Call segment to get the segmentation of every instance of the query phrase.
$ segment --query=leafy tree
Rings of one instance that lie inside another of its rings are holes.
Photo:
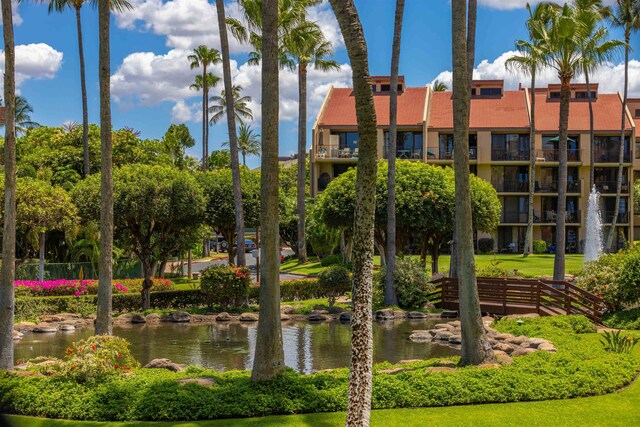
[[[231,168],[231,156],[229,150],[215,150],[210,153],[209,160],[210,170],[214,170]]]
[[[195,178],[190,173],[167,166],[130,165],[114,170],[114,235],[120,246],[130,248],[142,264],[144,278],[142,294],[142,307],[147,310],[150,304],[149,291],[152,285],[151,277],[156,264],[179,252],[185,245],[185,239],[191,243],[202,235],[200,226],[204,212],[205,200],[203,192]],[[74,188],[72,195],[84,219],[96,220],[99,216],[98,203],[100,195],[99,176],[95,175],[83,181]]]
[[[241,85],[233,85],[232,90],[232,96],[235,115],[235,120],[241,125],[245,124],[244,120],[253,120],[254,118],[252,110],[248,105],[252,99],[250,96],[239,96],[243,89]],[[219,95],[215,95],[210,98],[210,101],[214,103],[209,109],[209,111],[212,115],[210,121],[211,124],[217,124],[226,114],[226,93],[224,88]]]
[[[261,146],[260,135],[255,132],[251,127],[241,122],[239,129],[238,136],[238,149],[242,156],[243,165],[246,166],[246,156],[248,155],[259,156],[261,151]],[[221,145],[224,147],[229,147],[230,143],[226,141]]]
[[[171,164],[180,169],[185,169],[187,161],[185,157],[185,149],[193,147],[195,144],[195,140],[191,135],[187,126],[183,124],[178,125],[172,124],[168,129],[163,138],[162,143],[164,150],[169,156]]]

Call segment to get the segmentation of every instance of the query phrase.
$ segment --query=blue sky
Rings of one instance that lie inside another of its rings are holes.
[[[220,48],[214,0],[130,0],[136,10],[112,18],[112,63],[113,127],[129,126],[141,131],[144,138],[160,138],[171,123],[187,123],[197,142],[190,154],[200,158],[201,149],[200,94],[187,88],[197,72],[189,69],[186,54],[200,43]],[[19,93],[26,97],[35,109],[33,118],[41,124],[57,126],[69,120],[81,121],[81,113],[76,25],[73,11],[49,15],[46,6],[23,2],[16,11],[15,26]],[[406,5],[400,70],[411,86],[423,86],[437,78],[450,81],[451,57],[451,21],[449,0],[407,0]],[[523,0],[479,0],[476,70],[477,78],[505,78],[507,87],[515,88],[520,80],[526,84],[526,79],[506,72],[503,64],[517,39],[526,37],[523,23],[527,16]],[[356,0],[369,48],[370,72],[374,75],[388,74],[395,2],[391,0]],[[330,7],[327,2],[312,10],[311,18],[319,22],[328,38],[336,47],[335,57],[342,67],[340,71],[325,74],[312,71],[309,76],[309,133],[318,110],[330,86],[350,86],[350,69],[346,52]],[[98,123],[98,55],[97,12],[87,5],[82,12],[89,99],[90,122]],[[295,151],[297,142],[297,79],[294,72],[282,72],[280,77],[281,89],[281,130],[280,155],[286,155]],[[256,117],[253,127],[260,128],[260,68],[246,65],[248,48],[232,41],[232,54],[235,79],[253,99],[252,106]],[[619,60],[598,71],[593,80],[600,81],[602,92],[613,92],[622,89],[622,71]],[[210,128],[210,149],[217,149],[228,138],[224,120]],[[631,62],[630,94],[640,97],[640,62]],[[235,2],[227,1],[227,15],[238,16],[238,7]],[[552,72],[541,75],[541,84],[555,80]],[[260,163],[258,158],[251,158],[248,165],[255,167]],[[612,30],[613,36],[620,37],[619,31]],[[219,67],[214,73],[221,75]],[[635,36],[632,45],[638,44]]]

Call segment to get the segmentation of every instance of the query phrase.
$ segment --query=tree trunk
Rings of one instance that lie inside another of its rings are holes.
[[[438,274],[439,272],[439,267],[438,265],[440,253],[440,243],[441,245],[440,239],[434,238],[433,237],[432,253],[431,255],[432,261],[431,265],[432,275]]]
[[[533,217],[535,186],[536,166],[535,143],[535,92],[536,72],[535,65],[531,71],[531,121],[529,137],[530,150],[529,181],[528,210],[528,216],[523,257],[527,257],[533,250]]]
[[[204,140],[205,142],[204,146],[205,154],[205,166],[207,171],[209,168],[209,92],[208,79],[205,79],[203,84],[204,98],[204,133],[205,137]],[[206,71],[207,67],[205,63],[204,67],[205,73],[203,77],[208,77]]]
[[[86,83],[85,62],[84,56],[83,41],[81,19],[81,7],[75,7],[76,17],[79,57],[82,101],[83,131],[83,170],[84,176],[90,175],[89,141],[88,140],[88,107]]]
[[[476,365],[493,360],[493,352],[485,334],[481,314],[475,272],[470,185],[468,133],[470,105],[470,90],[468,86],[467,62],[468,56],[466,33],[466,0],[452,0],[453,70],[453,107],[455,191],[456,195],[455,226],[458,277],[459,283],[459,299],[462,336],[462,344],[461,365]]]
[[[203,85],[202,90],[202,119],[203,123],[202,132],[202,165],[203,171],[208,171],[208,160],[206,143],[207,135],[206,110],[206,93],[204,89],[206,82],[206,65],[203,64],[202,85]]]
[[[141,262],[143,270],[143,281],[141,294],[142,300],[142,309],[146,310],[150,309],[150,290],[153,284],[151,279],[153,268],[153,264],[150,259],[148,255],[141,255]]]
[[[392,48],[391,71],[390,112],[389,144],[388,149],[388,177],[387,184],[388,188],[387,213],[387,252],[385,286],[385,295],[384,299],[385,305],[397,305],[397,296],[395,291],[393,278],[395,269],[396,259],[396,196],[395,191],[396,169],[397,129],[397,113],[398,79],[402,29],[404,8],[404,0],[396,0],[396,7]]]
[[[192,251],[190,248],[188,251],[187,264],[188,262],[187,269],[187,275],[188,279],[192,279]]]
[[[594,117],[592,101],[591,94],[591,90],[589,74],[588,69],[585,68],[584,71],[585,78],[588,97],[589,111],[589,122],[590,124],[589,141],[590,158],[589,191],[592,189],[595,181],[594,179],[595,173],[594,150],[594,141],[595,137],[594,124]],[[624,107],[623,109],[623,117],[624,115]]]
[[[112,150],[110,87],[110,2],[100,1],[98,5],[99,21],[99,75],[100,97],[101,165],[100,247],[99,264],[99,277],[97,303],[97,314],[95,331],[97,335],[112,335],[112,267],[114,222],[113,201]]]
[[[238,144],[236,130],[234,102],[230,66],[230,58],[228,38],[225,20],[224,0],[216,0],[216,5],[221,44],[225,94],[225,101],[231,159],[236,227],[237,249],[238,253],[237,266],[246,266],[245,249],[245,232],[240,169],[238,151]],[[229,242],[230,246],[233,242]]]
[[[565,251],[566,243],[565,234],[566,212],[567,174],[567,150],[568,128],[571,88],[570,86],[571,76],[561,76],[561,90],[560,107],[559,130],[559,141],[558,145],[559,155],[558,182],[558,193],[556,223],[556,252],[554,262],[554,280],[565,280]]]
[[[263,381],[272,379],[285,370],[283,343],[280,314],[279,249],[279,228],[278,217],[279,195],[278,136],[279,112],[279,87],[278,76],[279,72],[278,53],[278,0],[263,1],[262,20],[263,24],[262,39],[262,145],[261,168],[261,204],[260,223],[262,227],[259,319],[252,376],[252,381]]]
[[[626,116],[626,111],[628,92],[628,75],[629,53],[630,30],[627,28],[625,31],[625,42],[627,43],[625,47],[625,61],[624,82],[621,124],[619,158],[618,175],[616,193],[616,197],[613,217],[606,244],[606,248],[607,252],[612,252],[613,250],[612,246],[618,220],[619,211],[622,188],[622,184],[624,168],[624,148]]]
[[[45,234],[46,233],[42,232],[39,237],[39,281],[44,281],[44,273],[45,253]]]
[[[345,263],[347,262],[346,243],[345,238],[345,228],[346,227],[342,226],[339,229],[339,246],[342,259],[342,262]]]
[[[358,14],[353,0],[329,0],[339,23],[353,71],[353,82],[359,138],[359,154],[357,166],[355,217],[353,235],[353,312],[351,322],[351,355],[346,426],[368,426],[370,418],[372,386],[373,345],[372,326],[372,283],[374,243],[375,191],[377,168],[377,140],[376,117],[369,73],[366,42]]]
[[[297,248],[298,262],[301,264],[307,261],[306,241],[305,230],[306,215],[305,211],[306,193],[306,147],[307,125],[306,127],[307,105],[306,101],[307,93],[307,63],[300,60],[299,67],[299,106],[298,129],[298,166],[297,189],[297,211],[298,215],[297,234]]]
[[[14,368],[13,347],[13,334],[15,295],[14,291],[16,244],[16,146],[15,123],[15,47],[11,0],[1,0],[2,14],[5,64],[4,77],[5,124],[4,165],[5,188],[4,201],[4,221],[2,239],[2,261],[0,293],[0,369],[9,370]]]

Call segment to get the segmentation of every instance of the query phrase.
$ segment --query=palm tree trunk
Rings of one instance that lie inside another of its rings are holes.
[[[594,156],[594,141],[595,137],[594,126],[594,117],[592,101],[591,94],[589,73],[586,68],[584,71],[585,78],[588,97],[589,109],[590,130],[589,135],[590,164],[590,169],[589,192],[594,184],[595,167]]]
[[[203,135],[202,139],[203,149],[203,168],[206,172],[208,169],[208,116],[208,102],[207,98],[208,94],[207,87],[207,69],[206,64],[203,64],[202,86],[203,94],[203,99],[202,103],[203,111],[202,115],[203,125],[203,129],[202,131]]]
[[[346,426],[368,426],[370,418],[372,386],[373,342],[372,325],[372,293],[374,242],[375,193],[377,167],[377,142],[376,117],[369,73],[367,47],[361,23],[353,0],[329,0],[339,23],[351,64],[352,70],[359,138],[359,155],[357,167],[355,220],[352,240],[353,244],[353,312],[351,322],[351,355]]]
[[[536,75],[536,69],[534,65],[531,70],[531,120],[529,137],[530,151],[529,180],[528,211],[527,227],[524,248],[523,257],[527,257],[533,250],[533,219],[535,187],[536,167],[535,142],[535,97]]]
[[[611,252],[617,224],[618,220],[619,211],[622,188],[622,183],[624,168],[624,149],[626,117],[626,111],[628,92],[628,75],[629,53],[630,29],[625,29],[625,60],[624,83],[623,101],[622,106],[621,124],[619,160],[617,186],[614,213],[606,244],[606,248],[607,252]]]
[[[100,1],[98,5],[99,21],[99,68],[101,147],[101,194],[99,276],[97,303],[97,315],[95,331],[97,335],[112,335],[112,265],[114,221],[113,204],[112,152],[110,89],[110,2]]]
[[[263,381],[272,379],[285,369],[280,313],[279,248],[279,229],[278,216],[279,194],[278,137],[279,107],[278,18],[278,0],[263,1],[262,20],[263,24],[262,39],[262,138],[261,175],[261,205],[260,222],[262,229],[260,277],[259,319],[252,376],[252,381]]]
[[[88,107],[86,83],[85,63],[84,56],[83,42],[80,7],[75,7],[76,14],[76,18],[78,42],[80,69],[81,91],[82,96],[83,134],[83,170],[85,177],[90,174],[89,142],[88,139]]]
[[[385,287],[385,305],[397,305],[397,297],[393,283],[393,279],[396,261],[396,196],[395,191],[396,169],[397,129],[397,113],[398,79],[401,41],[404,7],[404,0],[396,0],[396,7],[392,48],[391,71],[390,116],[389,140],[388,153],[388,176],[387,184],[388,188],[387,203],[387,249]]]
[[[556,252],[554,262],[554,280],[565,280],[565,251],[566,243],[565,234],[566,212],[567,174],[567,148],[569,112],[571,91],[570,86],[570,77],[561,76],[561,87],[559,133],[559,141],[558,145],[559,157],[558,182],[558,192],[556,226]]]
[[[45,253],[45,232],[41,232],[39,238],[39,281],[44,281],[44,273]]]
[[[301,264],[307,261],[305,226],[306,220],[305,216],[306,188],[306,138],[307,128],[306,123],[307,117],[307,105],[306,101],[307,93],[307,63],[300,60],[298,73],[299,81],[299,106],[298,129],[298,160],[297,193],[297,211],[298,215],[297,234],[297,242],[298,262]]]
[[[236,131],[236,119],[233,95],[233,90],[230,67],[230,59],[228,38],[225,20],[224,0],[216,0],[216,6],[218,17],[218,22],[220,34],[222,55],[226,113],[229,138],[229,146],[231,157],[231,162],[235,211],[236,228],[237,250],[237,266],[246,266],[245,251],[245,235],[244,218],[241,185],[241,180],[238,150],[238,143]],[[232,246],[232,241],[228,243]]]
[[[475,273],[470,186],[468,131],[470,106],[470,91],[468,87],[467,56],[466,0],[452,0],[453,68],[454,153],[455,190],[456,196],[455,226],[458,280],[459,280],[460,312],[462,335],[462,344],[461,365],[480,364],[493,359],[493,353],[484,331],[482,321]]]
[[[13,350],[13,334],[15,295],[14,291],[16,244],[16,146],[15,123],[15,47],[11,0],[1,0],[2,13],[5,65],[4,80],[5,118],[4,173],[5,178],[4,201],[4,217],[2,251],[2,262],[0,292],[0,369],[5,370],[13,369],[14,365]]]

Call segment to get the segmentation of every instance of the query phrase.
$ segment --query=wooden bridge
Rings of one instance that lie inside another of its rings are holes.
[[[484,278],[478,277],[477,282],[481,308],[481,312],[500,315],[532,313],[537,313],[541,316],[548,316],[561,314],[582,315],[600,324],[604,303],[601,298],[565,281],[554,281],[527,279],[518,279]],[[434,281],[435,289],[430,295],[430,299],[442,309],[459,310],[459,302],[458,279],[445,277]]]

